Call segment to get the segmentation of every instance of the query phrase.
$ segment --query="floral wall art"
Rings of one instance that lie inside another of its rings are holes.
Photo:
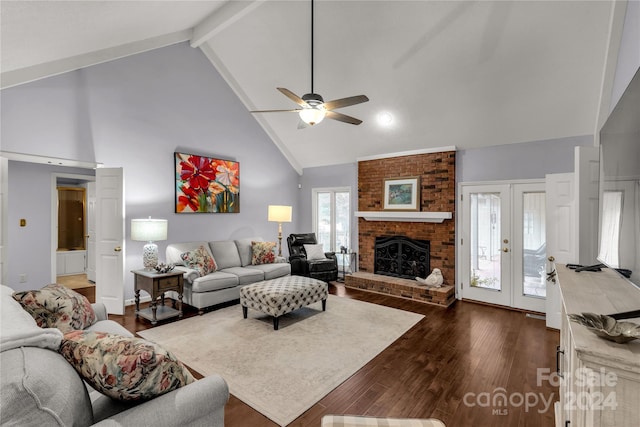
[[[240,200],[239,189],[240,185],[239,168],[239,162],[189,154],[174,152],[176,178],[175,213],[240,213]]]

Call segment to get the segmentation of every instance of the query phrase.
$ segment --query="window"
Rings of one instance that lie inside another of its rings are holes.
[[[313,226],[319,243],[323,244],[324,251],[340,252],[340,246],[350,248],[351,236],[350,221],[351,217],[350,208],[350,188],[335,188],[313,189]]]

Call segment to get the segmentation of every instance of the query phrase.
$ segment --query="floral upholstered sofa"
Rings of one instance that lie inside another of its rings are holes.
[[[285,258],[276,257],[274,252],[275,242],[266,242],[259,237],[234,240],[214,241],[201,241],[169,244],[166,249],[166,262],[176,264],[176,269],[184,271],[184,289],[183,302],[199,309],[201,315],[206,307],[240,299],[239,289],[243,286],[260,281],[291,275],[291,267]],[[169,297],[177,298],[176,293],[168,292]]]
[[[106,307],[100,303],[91,305],[86,301],[72,307],[73,313],[69,314],[59,301],[65,296],[54,287],[62,285],[49,285],[42,289],[51,290],[55,300],[55,306],[48,304],[45,308],[57,315],[60,322],[53,328],[44,321],[43,309],[31,309],[37,301],[36,291],[16,293],[9,287],[0,284],[0,424],[22,426],[87,426],[92,425],[115,426],[141,426],[145,425],[170,426],[224,426],[224,408],[229,396],[227,384],[219,375],[213,375],[196,381],[181,363],[157,345],[135,337],[118,323],[107,319]]]

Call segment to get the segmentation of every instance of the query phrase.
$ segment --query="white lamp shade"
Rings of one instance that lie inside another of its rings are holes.
[[[131,219],[131,240],[136,241],[147,241],[147,242],[167,240],[168,221],[165,219],[153,219],[150,218],[146,219]]]
[[[292,222],[292,206],[274,205],[268,205],[268,221],[275,222]]]

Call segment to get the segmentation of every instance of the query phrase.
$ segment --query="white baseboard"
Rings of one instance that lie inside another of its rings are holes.
[[[151,297],[149,295],[145,295],[140,298],[140,303],[150,302],[151,301]],[[126,299],[125,302],[125,306],[128,306],[135,305],[135,299],[133,298],[129,299]]]

